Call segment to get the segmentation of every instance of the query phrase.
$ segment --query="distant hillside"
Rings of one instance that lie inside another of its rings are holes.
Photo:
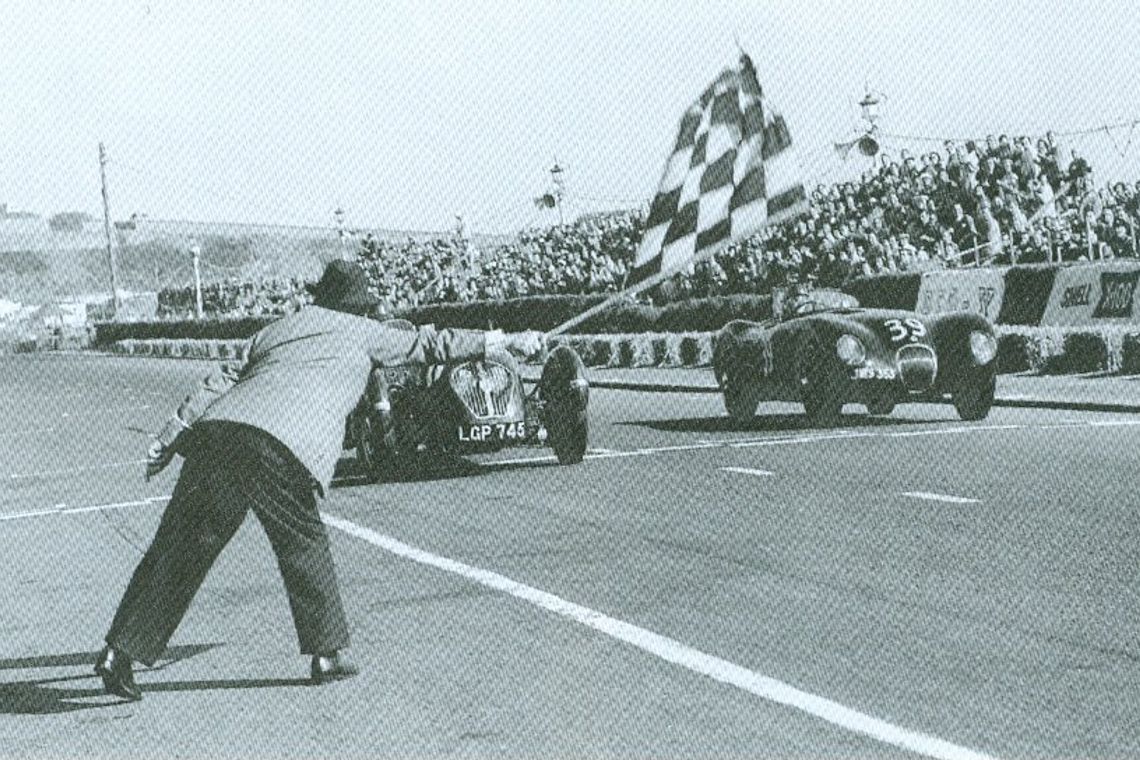
[[[192,285],[193,273],[190,245],[197,244],[201,250],[201,274],[204,283],[296,277],[315,281],[327,261],[349,252],[354,244],[352,235],[342,243],[335,230],[329,228],[229,223],[225,224],[143,219],[117,223],[113,229],[119,288],[132,291],[152,291]],[[75,298],[80,295],[108,291],[111,286],[102,221],[87,222],[77,231],[53,231],[45,219],[0,220],[0,298],[26,303]],[[428,240],[449,234],[445,232],[374,230],[370,232],[381,240]],[[510,240],[513,236],[474,236],[474,245],[487,249]]]

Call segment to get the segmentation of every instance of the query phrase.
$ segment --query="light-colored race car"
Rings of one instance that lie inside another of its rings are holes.
[[[483,359],[443,365],[418,364],[373,369],[364,398],[346,421],[345,448],[354,448],[372,481],[392,480],[407,472],[416,456],[434,453],[466,454],[497,450],[510,445],[549,445],[561,465],[581,462],[587,449],[589,385],[584,366],[578,354],[565,345],[550,350],[538,382],[528,394],[513,356],[503,350]],[[420,330],[406,320],[386,320],[392,329]]]
[[[784,297],[774,297],[774,319],[764,322],[735,320],[725,325],[714,338],[713,367],[729,417],[736,425],[750,424],[761,401],[802,402],[809,418],[816,424],[835,424],[845,403],[863,403],[872,415],[889,415],[898,403],[942,400],[948,395],[961,419],[978,420],[987,417],[994,399],[998,344],[992,324],[976,313],[964,312],[924,316],[911,311],[860,308],[854,297],[835,291],[798,286]]]

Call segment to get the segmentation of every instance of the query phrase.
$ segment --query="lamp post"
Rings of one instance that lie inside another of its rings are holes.
[[[195,314],[197,319],[203,318],[203,301],[201,285],[200,266],[200,260],[201,248],[196,242],[190,246],[195,284]]]
[[[879,105],[883,97],[880,93],[872,92],[868,85],[863,99],[859,102],[862,118],[867,123],[866,132],[856,143],[861,153],[867,157],[872,158],[881,151],[877,138],[877,120],[880,116]]]
[[[564,170],[556,161],[550,171],[554,188],[554,196],[559,215],[559,222],[560,226],[564,224],[562,205],[564,193]]]
[[[345,216],[345,212],[343,208],[339,206],[333,211],[338,237],[340,243],[342,258],[344,258],[345,240],[346,236],[344,226]]]
[[[879,104],[881,101],[877,93],[872,92],[868,89],[864,97],[859,103],[863,120],[868,122],[872,129],[875,127],[875,123],[879,116]]]

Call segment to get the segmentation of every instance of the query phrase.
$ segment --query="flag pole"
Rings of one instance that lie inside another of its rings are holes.
[[[664,270],[621,291],[612,295],[601,302],[546,332],[547,337],[559,335],[580,324],[589,318],[618,302],[626,299],[652,287],[670,278],[686,268],[704,262],[724,249],[728,245],[728,241],[724,241],[718,245],[708,248],[668,269]]]
[[[545,333],[548,338],[565,332],[614,304],[648,289],[673,276],[682,270],[706,261],[740,238],[728,237],[690,257],[686,257],[672,266],[615,294]],[[734,37],[741,59],[742,73],[755,79],[755,71],[751,60],[740,46],[739,39]],[[758,228],[751,230],[751,234],[785,219],[773,219],[769,217]],[[669,174],[670,166],[669,162],[679,149],[675,146],[666,159],[666,166],[662,182]],[[694,106],[690,106],[690,110],[698,105],[703,110],[707,105],[700,98]],[[760,98],[759,83],[755,82],[757,99]],[[685,123],[684,116],[681,123],[684,131]],[[662,252],[658,251],[656,255],[661,256]],[[713,84],[720,81],[720,76]]]

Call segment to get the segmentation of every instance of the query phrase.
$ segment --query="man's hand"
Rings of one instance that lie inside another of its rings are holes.
[[[174,454],[173,447],[164,446],[158,439],[152,441],[147,453],[146,473],[145,477],[147,481],[161,473],[172,461]]]
[[[526,332],[512,334],[505,336],[504,346],[510,351],[526,358],[536,356],[543,350],[545,341],[544,333],[536,331],[524,331]]]

